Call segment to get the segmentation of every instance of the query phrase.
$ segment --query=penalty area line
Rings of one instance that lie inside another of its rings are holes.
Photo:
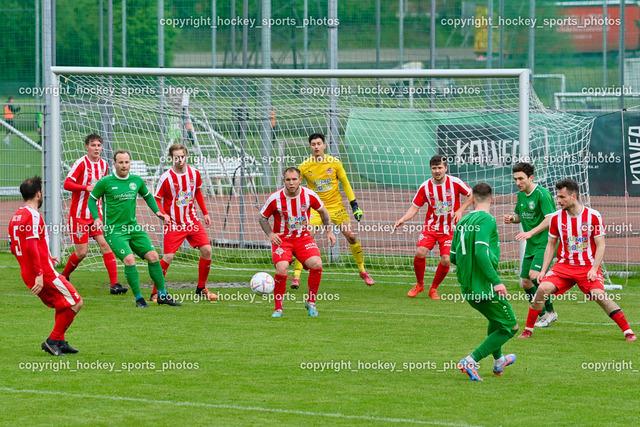
[[[227,409],[243,411],[269,412],[296,415],[313,416],[333,418],[386,422],[417,424],[455,426],[471,426],[468,424],[452,423],[409,419],[402,418],[379,417],[363,415],[352,415],[337,413],[331,413],[271,408],[231,405],[181,401],[160,400],[119,396],[100,395],[96,395],[81,393],[72,393],[56,391],[21,389],[17,389],[6,387],[0,387],[0,391],[9,393],[46,395],[79,398],[97,399],[152,404],[221,409]]]

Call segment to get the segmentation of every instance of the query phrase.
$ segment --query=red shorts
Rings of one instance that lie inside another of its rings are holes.
[[[169,227],[164,227],[163,253],[176,253],[184,241],[186,239],[192,247],[197,248],[211,244],[209,237],[199,221],[192,224],[181,226],[174,225]]]
[[[308,235],[306,236],[291,238],[281,238],[282,242],[280,246],[276,246],[272,244],[272,257],[274,264],[276,264],[281,261],[288,261],[290,264],[293,260],[293,256],[304,265],[305,261],[314,256],[321,256],[319,249],[313,238]]]
[[[587,274],[592,266],[572,266],[558,263],[551,268],[543,278],[543,282],[551,282],[558,289],[554,294],[558,295],[564,293],[577,284],[579,288],[584,294],[588,294],[590,290],[595,289],[604,290],[603,277],[601,269],[598,269],[596,281],[588,281]]]
[[[82,300],[81,296],[77,292],[73,285],[62,275],[58,275],[54,280],[44,280],[43,287],[38,296],[46,306],[57,309],[58,310],[70,307]],[[30,289],[34,286],[32,281],[31,286],[26,286]]]
[[[72,243],[77,244],[87,244],[89,237],[93,237],[99,235],[103,235],[102,230],[98,230],[94,225],[93,219],[86,219],[70,217],[69,220],[70,231]]]
[[[417,245],[419,247],[425,247],[429,250],[432,250],[435,246],[436,241],[439,246],[440,255],[449,255],[450,253],[453,234],[447,234],[435,232],[422,232],[419,237]]]

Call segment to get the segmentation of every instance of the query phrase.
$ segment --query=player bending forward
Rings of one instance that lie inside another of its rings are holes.
[[[315,242],[309,233],[309,215],[312,207],[319,213],[323,223],[327,228],[327,238],[332,247],[336,240],[331,227],[331,220],[328,212],[321,200],[315,192],[307,188],[301,186],[301,177],[300,170],[292,166],[284,171],[284,188],[271,194],[261,210],[260,226],[272,243],[272,258],[276,269],[274,294],[275,304],[275,310],[271,317],[281,317],[283,312],[283,300],[286,289],[286,283],[288,270],[294,256],[303,263],[309,269],[308,286],[308,298],[305,305],[310,316],[319,316],[315,302],[322,275],[322,262],[320,252]],[[274,224],[272,230],[267,219],[274,216]]]
[[[187,165],[187,148],[181,144],[174,144],[169,149],[169,155],[173,161],[173,166],[160,177],[155,194],[155,198],[162,213],[167,213],[171,218],[170,223],[164,226],[163,257],[160,263],[162,271],[165,276],[176,252],[186,239],[192,247],[199,249],[201,255],[198,266],[198,281],[196,291],[197,296],[210,300],[218,300],[217,295],[211,292],[206,288],[206,284],[210,270],[212,250],[208,236],[197,215],[194,200],[198,203],[204,217],[204,225],[208,228],[211,224],[211,220],[207,210],[201,189],[202,183],[200,172]],[[155,284],[150,298],[152,302],[157,302],[157,290]]]
[[[563,294],[577,284],[580,290],[599,305],[621,329],[627,341],[636,341],[636,337],[619,306],[609,298],[604,289],[602,272],[600,267],[605,253],[605,228],[599,212],[580,204],[579,199],[579,186],[575,181],[568,179],[556,183],[557,194],[556,198],[561,209],[548,217],[540,225],[529,232],[515,237],[526,238],[536,234],[548,226],[549,236],[544,256],[542,268],[538,277],[539,286],[529,310],[525,329],[519,338],[531,338],[535,323],[547,298],[551,295]],[[557,262],[547,273],[559,238],[560,243],[557,247]]]
[[[427,204],[428,208],[426,216],[424,229],[419,238],[414,259],[414,271],[418,283],[406,294],[412,298],[424,290],[424,278],[427,252],[433,249],[437,241],[440,252],[440,260],[428,295],[433,299],[440,299],[436,289],[446,276],[450,268],[450,252],[453,227],[460,219],[463,213],[472,202],[471,191],[468,185],[458,178],[446,174],[448,169],[445,156],[435,155],[430,159],[430,166],[432,177],[421,185],[413,199],[412,205],[404,216],[395,223],[394,230],[407,221],[411,220],[418,212],[421,207]],[[468,196],[464,203],[460,203],[461,195]]]
[[[89,195],[99,180],[107,175],[108,165],[106,161],[100,157],[103,146],[103,138],[96,134],[90,134],[85,139],[85,147],[87,154],[76,161],[71,168],[64,182],[64,189],[72,192],[72,198],[69,216],[69,223],[71,238],[76,251],[70,256],[62,273],[68,280],[71,274],[87,255],[89,237],[93,238],[98,244],[103,254],[103,260],[109,276],[111,294],[122,294],[127,292],[127,288],[118,283],[118,275],[116,258],[103,236],[103,232],[95,227],[88,206]]]
[[[131,160],[130,153],[126,150],[120,150],[114,152],[114,166],[115,172],[100,179],[91,193],[88,205],[96,227],[102,229],[103,223],[98,212],[97,201],[102,198],[103,202],[104,234],[107,242],[115,254],[125,264],[125,277],[134,294],[137,308],[149,308],[141,293],[134,253],[148,262],[149,275],[158,289],[158,304],[166,304],[172,306],[178,306],[182,304],[171,299],[165,290],[165,281],[159,261],[159,257],[148,235],[138,223],[136,219],[136,203],[138,195],[142,196],[151,210],[166,223],[170,220],[169,216],[160,212],[154,199],[141,177],[129,173]]]
[[[496,271],[500,257],[499,241],[496,220],[489,212],[492,200],[492,189],[488,183],[478,183],[473,188],[473,194],[475,210],[466,215],[455,227],[451,251],[451,262],[457,266],[457,276],[463,297],[473,308],[481,313],[488,321],[488,335],[484,342],[469,355],[459,362],[458,367],[473,381],[482,381],[477,371],[479,361],[492,353],[494,360],[493,374],[500,376],[505,368],[516,361],[516,354],[502,355],[502,346],[515,335],[518,328],[517,321],[507,298],[507,291]]]
[[[38,210],[41,206],[43,201],[42,192],[42,181],[40,177],[26,179],[19,188],[26,205],[19,208],[12,217],[9,224],[9,231],[11,251],[19,262],[22,277],[25,284],[33,294],[39,297],[45,305],[55,309],[55,324],[53,330],[47,339],[41,345],[43,350],[55,356],[64,356],[68,353],[78,353],[78,350],[70,346],[65,339],[65,333],[82,307],[83,300],[72,285],[61,275],[54,270],[53,259],[50,254],[48,242],[49,235],[43,219]]]
[[[351,229],[351,223],[347,212],[343,204],[339,186],[341,184],[350,203],[354,217],[359,222],[364,214],[357,204],[356,198],[345,172],[344,167],[338,159],[325,153],[326,146],[324,133],[315,133],[309,136],[309,145],[312,155],[299,166],[302,175],[311,189],[316,192],[326,207],[331,219],[332,223],[339,227],[341,232],[349,243],[351,251],[358,267],[360,276],[368,286],[376,284],[364,267],[364,258],[361,245],[356,236]],[[291,288],[296,290],[299,286],[299,280],[303,267],[300,261],[296,259],[294,277]],[[311,218],[309,232],[313,239],[315,232],[315,228],[322,225],[322,219],[314,212]]]

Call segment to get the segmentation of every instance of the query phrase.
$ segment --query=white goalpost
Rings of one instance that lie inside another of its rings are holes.
[[[538,183],[550,189],[558,180],[570,177],[580,182],[582,194],[588,194],[586,153],[593,119],[545,109],[530,87],[528,69],[411,70],[329,70],[185,69],[51,67],[55,87],[51,115],[55,132],[46,148],[55,162],[50,165],[55,179],[47,187],[47,196],[56,202],[46,217],[54,224],[65,224],[70,194],[61,190],[66,166],[84,154],[82,139],[94,131],[105,139],[103,156],[110,162],[113,151],[123,147],[132,153],[132,172],[142,176],[152,192],[162,171],[170,166],[166,150],[172,142],[181,142],[189,149],[189,163],[202,173],[207,204],[214,223],[208,231],[214,249],[213,266],[234,269],[241,263],[252,269],[270,265],[270,247],[257,222],[259,206],[282,184],[279,175],[283,168],[298,165],[310,155],[306,138],[312,133],[323,132],[327,135],[328,153],[341,159],[364,215],[361,223],[351,222],[365,252],[365,263],[377,274],[411,274],[409,267],[424,217],[422,212],[403,230],[392,232],[393,223],[406,211],[419,185],[431,176],[428,163],[432,154],[446,155],[450,173],[470,184],[486,181],[495,189],[495,217],[512,211],[517,190],[513,184],[511,168],[520,161],[530,161],[536,166]],[[499,224],[503,269],[516,269],[521,251],[514,238],[519,229]],[[350,271],[354,268],[348,245],[339,237],[339,250],[329,250],[320,235],[317,242],[337,272]],[[161,226],[141,203],[138,221],[147,224],[155,246],[161,250]],[[70,249],[69,235],[53,233],[51,245],[54,255],[65,255]],[[197,258],[197,254],[185,247],[175,262],[189,263]]]

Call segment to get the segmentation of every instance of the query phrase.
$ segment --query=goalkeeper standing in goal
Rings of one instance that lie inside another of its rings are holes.
[[[521,223],[524,232],[529,232],[543,222],[546,216],[553,214],[556,210],[553,198],[547,189],[534,183],[534,166],[528,163],[523,162],[518,164],[512,169],[515,182],[519,189],[514,213],[505,215],[504,220],[505,224],[514,224]],[[528,239],[522,264],[520,276],[522,280],[522,284],[530,303],[532,303],[538,286],[537,278],[541,271],[548,238],[548,227],[545,230]],[[536,327],[547,327],[559,318],[554,309],[552,300],[550,296],[545,302],[543,311],[535,324]]]
[[[419,293],[424,291],[424,278],[427,252],[433,249],[437,241],[441,257],[428,295],[433,299],[440,299],[437,293],[437,288],[446,276],[450,268],[450,253],[453,227],[460,219],[463,213],[473,200],[470,187],[460,179],[447,174],[448,167],[446,158],[441,155],[434,155],[430,160],[430,166],[432,177],[421,185],[413,199],[412,205],[404,216],[395,223],[394,230],[417,214],[421,207],[427,204],[428,210],[426,215],[424,228],[419,237],[414,260],[414,271],[418,283],[408,292],[408,296],[414,298]],[[468,197],[461,206],[460,199],[461,194]]]
[[[174,300],[165,292],[165,282],[158,255],[148,235],[138,223],[136,219],[136,203],[138,195],[142,196],[151,210],[167,224],[170,220],[170,216],[161,213],[152,194],[147,188],[141,177],[130,174],[131,157],[129,151],[120,149],[114,153],[114,173],[106,176],[98,181],[91,193],[88,204],[96,229],[104,229],[105,238],[115,255],[125,264],[125,277],[134,294],[138,308],[149,308],[141,293],[134,253],[148,262],[149,275],[158,289],[158,304],[177,306],[182,305]],[[102,198],[102,204],[104,223],[98,212],[97,201]]]
[[[472,190],[475,210],[466,215],[455,227],[450,254],[452,263],[458,267],[456,271],[463,298],[476,310],[488,319],[487,337],[481,345],[459,362],[458,368],[469,376],[472,381],[482,381],[477,371],[479,361],[492,353],[494,360],[493,374],[500,376],[505,368],[515,362],[516,354],[502,355],[502,346],[515,335],[518,325],[513,311],[507,299],[507,290],[496,272],[500,256],[499,241],[496,220],[489,212],[492,200],[492,189],[488,183],[477,183]]]
[[[332,223],[338,226],[349,244],[350,248],[359,270],[360,277],[370,286],[375,283],[365,268],[362,247],[356,236],[351,229],[351,223],[347,212],[343,204],[339,186],[341,184],[352,208],[354,217],[358,222],[362,219],[363,213],[357,203],[355,195],[347,177],[343,166],[337,158],[325,154],[326,145],[324,133],[315,133],[309,136],[309,145],[312,155],[299,166],[301,173],[310,189],[317,193],[329,212]],[[309,233],[313,239],[316,228],[322,225],[322,220],[319,214],[313,210],[310,222]],[[300,276],[303,268],[302,264],[296,259],[294,277],[291,288],[298,289]]]

